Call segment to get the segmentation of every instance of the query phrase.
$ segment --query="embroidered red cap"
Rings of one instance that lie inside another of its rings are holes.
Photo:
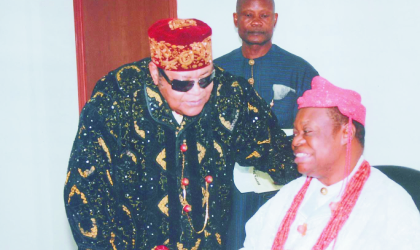
[[[305,91],[302,97],[298,98],[297,102],[298,104],[298,109],[309,107],[325,108],[332,107],[338,107],[338,108],[342,114],[364,125],[365,125],[366,109],[361,102],[361,96],[356,92],[352,90],[344,89],[338,87],[332,84],[327,80],[319,76],[315,76],[312,81],[312,89]]]
[[[212,29],[205,23],[196,19],[171,19],[163,19],[158,21],[151,26],[148,31],[151,55],[152,61],[161,69],[172,71],[186,71],[198,69],[208,66],[212,63],[212,52],[211,39]]]

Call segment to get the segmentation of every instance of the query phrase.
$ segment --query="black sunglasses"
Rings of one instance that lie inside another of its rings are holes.
[[[166,74],[163,69],[159,68],[158,67],[159,72],[172,87],[173,90],[181,92],[186,92],[192,89],[194,85],[195,81],[193,80],[180,80],[174,79],[171,81]],[[212,72],[209,76],[199,79],[198,82],[199,86],[204,89],[205,88],[212,82],[215,76],[215,71],[214,68]]]

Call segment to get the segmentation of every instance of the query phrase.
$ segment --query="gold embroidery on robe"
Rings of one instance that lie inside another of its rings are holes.
[[[98,138],[98,141],[100,145],[106,153],[106,154],[108,158],[108,162],[111,163],[111,156],[109,150],[107,146],[102,138]]]
[[[220,89],[221,89],[223,85],[221,84],[219,84],[217,88],[217,96],[220,96]]]
[[[80,129],[78,134],[79,134],[80,137],[80,133],[81,134],[84,129],[85,131],[85,126],[83,125]]]
[[[91,99],[93,99],[97,97],[98,96],[103,97],[104,94],[103,93],[98,91],[98,92],[95,93]]]
[[[254,157],[258,158],[262,156],[256,151],[253,152],[248,156],[245,158],[248,159]]]
[[[201,165],[201,163],[205,155],[206,151],[206,150],[198,141],[197,143],[197,149],[199,153],[198,156],[198,160]]]
[[[117,72],[116,77],[118,81],[121,81],[121,77],[120,75],[122,72],[123,71],[126,69],[133,69],[140,73],[140,69],[137,67],[132,65],[130,66],[126,66],[122,68]]]
[[[78,225],[80,232],[85,236],[91,238],[96,238],[97,236],[98,231],[96,223],[96,219],[95,218],[91,218],[92,224],[92,229],[91,227],[90,231],[86,231],[80,226],[80,222]]]
[[[222,244],[221,237],[219,233],[216,233],[215,235],[218,243],[219,243],[220,246]]]
[[[136,131],[138,135],[140,135],[141,138],[145,139],[145,131],[140,129],[138,125],[137,126],[137,121],[134,121],[134,123],[135,131]]]
[[[191,248],[191,250],[198,250],[198,248],[201,242],[201,239],[198,239],[194,247]]]
[[[258,145],[270,143],[270,139],[267,139],[263,141],[258,141],[257,143]]]
[[[80,190],[75,186],[77,185],[73,185],[70,192],[68,200],[68,203],[70,203],[71,199],[74,195],[75,194],[79,195],[85,205],[86,204],[88,203],[86,198],[84,194],[85,193],[80,192]]]
[[[167,195],[158,203],[158,207],[162,213],[163,213],[167,216],[169,216],[169,212],[168,214],[169,208],[167,207],[168,201],[168,195]]]
[[[71,173],[71,171],[69,171],[66,178],[65,185],[67,184]]]
[[[113,186],[113,182],[111,177],[110,174],[109,170],[106,170],[107,176],[109,181],[112,186]]]
[[[258,109],[250,104],[249,102],[248,104],[248,110],[250,110],[256,113],[258,113]]]
[[[131,219],[131,214],[128,208],[124,205],[122,205],[123,210],[127,213],[127,214]]]
[[[151,98],[155,98],[155,99],[158,103],[160,107],[163,103],[163,102],[160,95],[158,93],[147,87],[146,89],[147,95]]]
[[[212,234],[210,233],[206,230],[204,230],[204,235],[206,238]]]
[[[220,156],[223,157],[223,151],[220,145],[215,141],[214,140],[214,145],[215,149],[219,152]]]
[[[219,118],[223,126],[225,126],[228,130],[232,131],[238,119],[239,115],[239,110],[236,110],[235,118],[234,118],[232,122],[228,121],[220,114],[219,113]]]
[[[133,101],[135,102],[138,100],[136,100],[138,93],[139,90],[138,90],[134,92],[133,95]]]
[[[126,154],[127,156],[131,157],[132,161],[135,163],[137,163],[137,159],[135,155],[131,151],[127,151]],[[120,158],[121,156],[121,159],[124,154],[121,154]]]
[[[95,171],[95,167],[93,165],[91,168],[86,170],[82,172],[82,171],[79,167],[78,170],[79,174],[83,177],[86,178]]]
[[[166,159],[166,149],[164,148],[158,155],[156,158],[156,162],[165,170],[166,170],[166,161],[163,159]]]
[[[115,235],[112,231],[111,234],[110,243],[113,249],[113,250],[117,250],[117,249],[114,243],[115,239]]]
[[[115,138],[119,138],[118,137],[114,132],[113,130],[110,130],[110,134],[114,136]]]
[[[198,248],[201,242],[201,239],[197,239],[197,241],[194,247],[191,248],[191,250],[198,250]],[[188,250],[188,249],[183,247],[183,244],[178,242],[177,245],[178,250]]]

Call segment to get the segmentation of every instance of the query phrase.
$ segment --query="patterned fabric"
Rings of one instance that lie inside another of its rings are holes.
[[[160,20],[154,23],[148,30],[151,58],[158,68],[173,71],[185,71],[203,68],[210,65],[212,62],[212,47],[211,39],[212,29],[205,23],[196,19],[178,19],[171,18]]]
[[[269,104],[273,101],[273,105],[272,110],[275,114],[282,128],[293,128],[293,124],[297,111],[297,98],[302,96],[303,92],[310,89],[312,78],[319,74],[311,65],[301,58],[286,51],[276,45],[272,45],[271,49],[265,56],[254,59],[255,63],[253,66],[254,86],[260,96]],[[233,208],[232,221],[229,227],[229,235],[231,235],[227,243],[228,249],[236,250],[242,247],[245,239],[245,224],[267,200],[277,193],[277,191],[258,194],[254,193],[240,193],[235,186],[233,196]],[[243,56],[241,47],[215,60],[214,62],[232,74],[244,77],[248,80],[251,76],[251,67],[248,59]]]
[[[202,112],[196,117],[185,117],[179,126],[168,105],[151,79],[148,68],[150,58],[141,61],[123,66],[99,80],[89,101],[85,106],[81,114],[79,127],[71,154],[64,194],[67,216],[75,239],[80,249],[153,249],[159,245],[166,245],[170,249],[224,249],[230,212],[233,167],[235,162],[245,165],[253,165],[271,174],[278,183],[286,183],[296,177],[290,145],[268,106],[245,80],[223,72],[217,67],[212,95]],[[215,179],[209,186],[209,221],[204,232],[200,234],[194,233],[187,217],[183,214],[180,199],[182,192],[181,184],[182,163],[185,169],[184,176],[190,180],[186,197],[192,208],[191,217],[194,228],[202,229],[205,213],[204,200],[205,176],[210,175]],[[185,143],[188,147],[184,163],[180,145]]]
[[[365,127],[366,109],[361,102],[361,98],[360,94],[355,91],[341,88],[332,84],[324,78],[317,76],[312,81],[311,85],[312,89],[304,93],[304,95],[297,100],[298,105],[298,109],[309,107],[323,108],[327,108],[336,107],[340,110],[340,113],[360,123]]]

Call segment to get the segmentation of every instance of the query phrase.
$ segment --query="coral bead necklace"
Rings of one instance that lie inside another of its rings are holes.
[[[209,217],[209,200],[210,194],[208,190],[209,186],[209,184],[213,182],[213,177],[209,175],[204,178],[205,182],[205,190],[203,190],[203,197],[204,195],[202,207],[206,206],[204,223],[202,229],[198,231],[194,228],[191,217],[190,218],[189,214],[192,210],[192,206],[188,203],[186,196],[187,196],[187,187],[189,184],[189,180],[188,178],[184,178],[185,156],[185,152],[186,152],[188,148],[186,144],[185,143],[180,146],[180,149],[182,153],[182,169],[181,180],[182,196],[180,196],[180,200],[183,207],[183,211],[186,215],[190,224],[190,225],[194,232],[198,234],[202,233],[205,229],[207,225]]]

